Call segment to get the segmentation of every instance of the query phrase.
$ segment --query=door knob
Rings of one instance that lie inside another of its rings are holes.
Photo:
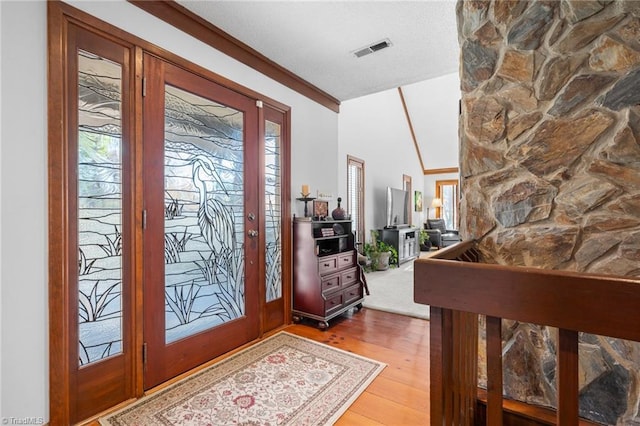
[[[258,231],[256,230],[250,229],[252,230],[248,230],[248,236],[252,238],[254,238],[258,236]]]

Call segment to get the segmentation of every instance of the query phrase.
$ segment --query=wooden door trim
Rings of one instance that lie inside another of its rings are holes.
[[[70,304],[66,303],[69,283],[65,280],[67,265],[65,258],[68,245],[67,215],[65,208],[65,190],[64,186],[66,171],[61,165],[65,163],[66,154],[65,145],[59,142],[66,140],[67,130],[65,123],[64,107],[67,95],[63,85],[65,40],[63,36],[66,26],[62,12],[51,3],[47,3],[48,9],[48,166],[49,173],[48,186],[48,198],[49,260],[48,264],[49,278],[48,292],[49,302],[49,407],[51,424],[70,424],[70,400],[69,396],[70,380],[70,365],[66,355],[69,345],[68,321]]]

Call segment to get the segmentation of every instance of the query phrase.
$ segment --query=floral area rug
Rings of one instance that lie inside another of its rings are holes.
[[[125,408],[100,420],[101,425],[209,425],[213,426],[224,425],[332,425],[386,365],[370,359],[284,332],[281,332],[160,391],[145,397]]]

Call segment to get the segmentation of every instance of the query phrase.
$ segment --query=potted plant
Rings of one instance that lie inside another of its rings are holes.
[[[364,253],[371,261],[371,266],[373,270],[387,270],[391,264],[397,264],[397,253],[396,249],[383,241],[378,240],[378,232],[374,230],[371,230],[371,243],[366,243],[364,246]]]
[[[420,250],[423,251],[430,251],[432,245],[428,234],[426,230],[425,229],[421,229],[418,236],[419,240]]]

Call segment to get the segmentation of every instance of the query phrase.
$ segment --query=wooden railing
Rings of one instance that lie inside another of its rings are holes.
[[[633,318],[637,318],[640,305],[640,280],[524,267],[510,267],[482,263],[474,243],[466,241],[439,251],[435,256],[416,260],[414,266],[414,302],[430,305],[430,371],[431,425],[473,425],[477,418],[477,378],[478,314],[486,315],[487,388],[486,393],[486,425],[505,425],[504,417],[502,387],[502,351],[501,328],[502,318],[558,328],[556,424],[570,426],[581,424],[578,413],[578,331],[636,341],[640,341],[640,328]]]

